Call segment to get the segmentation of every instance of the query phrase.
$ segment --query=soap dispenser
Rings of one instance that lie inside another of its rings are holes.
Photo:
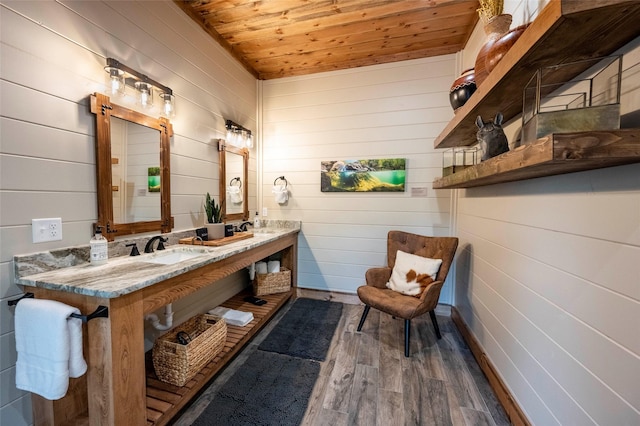
[[[108,257],[108,242],[102,234],[102,227],[98,226],[96,229],[95,235],[93,237],[90,241],[90,261],[91,265],[102,265],[107,263]]]
[[[254,219],[254,224],[253,222],[254,229],[260,228],[260,221],[259,214],[260,213],[256,212],[256,215]]]

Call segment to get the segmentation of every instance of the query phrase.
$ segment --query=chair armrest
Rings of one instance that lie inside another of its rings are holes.
[[[418,309],[422,311],[429,311],[436,308],[444,281],[435,281],[430,283],[427,287],[423,292],[420,298],[420,306]]]
[[[379,288],[386,288],[386,284],[389,280],[391,276],[392,269],[388,267],[384,267],[382,268],[372,268],[367,270],[365,274],[366,282],[367,285]]]

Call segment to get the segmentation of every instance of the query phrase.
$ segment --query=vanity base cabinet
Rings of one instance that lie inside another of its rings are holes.
[[[24,288],[38,298],[56,300],[77,307],[83,312],[93,312],[100,304],[109,307],[109,317],[94,319],[83,326],[83,348],[88,367],[87,374],[77,379],[71,379],[68,393],[61,400],[51,401],[32,394],[35,425],[112,425],[163,425],[168,423],[189,401],[249,340],[278,310],[295,293],[297,270],[297,233],[292,233],[273,241],[190,271],[137,291],[115,298],[102,298],[30,286]],[[241,293],[226,301],[223,306],[253,311],[255,318],[251,325],[244,327],[230,327],[224,350],[184,387],[180,388],[157,381],[144,350],[144,316],[164,306],[210,285],[258,261],[278,252],[282,253],[281,265],[292,271],[292,291],[263,297],[270,302],[260,308],[242,301],[245,294]]]

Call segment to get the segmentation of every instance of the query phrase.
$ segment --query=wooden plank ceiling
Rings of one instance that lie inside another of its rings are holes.
[[[258,79],[271,79],[442,55],[457,52],[464,47],[478,19],[478,0],[262,0],[199,0],[193,1],[175,0],[175,3],[239,61]]]

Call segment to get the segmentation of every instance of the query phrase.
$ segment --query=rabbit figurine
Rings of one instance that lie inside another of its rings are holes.
[[[479,130],[477,132],[477,139],[483,151],[481,161],[484,161],[508,151],[509,149],[507,138],[502,127],[503,116],[501,113],[497,113],[493,121],[493,122],[484,123],[480,115],[476,120],[476,124]]]

